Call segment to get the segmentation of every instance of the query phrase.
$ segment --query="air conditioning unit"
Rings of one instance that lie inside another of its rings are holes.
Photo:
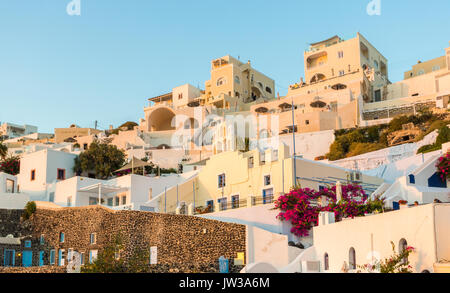
[[[302,264],[301,269],[302,273],[319,273],[320,271],[320,261],[303,261]]]

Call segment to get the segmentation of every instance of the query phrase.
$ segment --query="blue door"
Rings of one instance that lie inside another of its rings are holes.
[[[4,252],[4,266],[7,267],[14,267],[15,265],[15,250],[5,249]]]
[[[22,256],[22,266],[25,267],[31,267],[32,265],[32,251],[23,251]]]
[[[44,266],[44,251],[40,251],[39,254],[39,266]]]

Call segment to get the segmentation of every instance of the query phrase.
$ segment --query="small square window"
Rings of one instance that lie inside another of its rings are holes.
[[[27,248],[31,248],[31,244],[32,244],[31,240],[26,240],[24,244],[24,247]]]
[[[65,180],[65,178],[66,170],[64,169],[58,169],[57,172],[57,180]]]
[[[264,185],[267,186],[271,184],[271,177],[270,175],[266,175],[265,177],[264,175]]]
[[[220,174],[222,175],[218,175],[218,187],[221,188],[225,187],[226,185],[225,178],[225,174]]]
[[[90,236],[90,244],[96,244],[97,237],[96,233],[91,233]]]

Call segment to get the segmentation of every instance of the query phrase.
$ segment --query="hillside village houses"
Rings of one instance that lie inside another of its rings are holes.
[[[416,157],[416,144],[394,160],[390,149],[362,155],[363,159],[376,157],[377,165],[366,162],[366,168],[352,164],[362,158],[351,158],[338,162],[314,161],[327,153],[335,138],[334,130],[382,124],[399,115],[413,114],[422,109],[447,109],[450,95],[450,48],[445,49],[445,56],[419,63],[405,73],[404,80],[391,84],[388,75],[388,59],[358,32],[355,38],[344,40],[337,36],[312,44],[304,54],[305,78],[290,87],[286,96],[276,95],[275,81],[252,67],[251,61],[245,63],[228,55],[211,61],[210,79],[206,81],[204,90],[188,84],[173,88],[170,92],[149,99],[149,105],[144,108],[144,117],[135,128],[101,130],[77,127],[55,128],[55,137],[37,134],[37,128],[29,130],[36,134],[9,130],[24,139],[6,141],[10,152],[21,157],[20,172],[17,176],[0,173],[0,209],[20,209],[30,200],[60,208],[62,212],[97,206],[102,211],[118,211],[153,212],[157,215],[178,214],[190,216],[200,221],[214,220],[245,226],[245,260],[245,272],[327,272],[356,271],[356,264],[365,264],[367,254],[376,251],[382,259],[391,255],[389,242],[393,240],[400,250],[412,244],[419,254],[410,257],[415,272],[439,272],[441,260],[450,259],[448,206],[450,190],[448,183],[439,180],[435,165],[440,156],[448,152],[448,144],[442,150]],[[340,183],[358,183],[371,197],[381,196],[386,199],[386,209],[395,211],[335,222],[334,214],[324,213],[309,237],[298,237],[292,234],[290,224],[277,220],[273,202],[295,186],[320,190]],[[75,174],[73,170],[75,158],[95,141],[115,145],[126,153],[128,160],[145,159],[162,168],[183,168],[176,174],[162,175],[133,173],[123,176],[112,176],[106,180],[95,179],[95,174]],[[65,248],[53,252],[53,259],[66,259]],[[303,248],[288,246],[289,241],[300,242]],[[6,235],[0,235],[0,241],[13,241]],[[436,134],[425,139],[436,140]],[[64,261],[52,262],[61,266]],[[13,140],[13,135],[2,134]],[[403,199],[410,205],[400,204]]]

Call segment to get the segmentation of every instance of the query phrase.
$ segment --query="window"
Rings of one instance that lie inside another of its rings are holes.
[[[90,236],[90,244],[96,244],[97,237],[96,233],[91,233]]]
[[[266,175],[265,177],[264,175],[264,185],[267,186],[271,184],[271,177],[270,175]]]
[[[329,270],[329,257],[328,253],[325,253],[324,258],[324,270],[327,271]]]
[[[210,200],[206,202],[207,209],[211,212],[214,210],[214,201],[212,200]]]
[[[115,199],[111,198],[108,198],[107,201],[107,205],[111,207],[113,206],[113,200]]]
[[[232,196],[232,208],[235,209],[239,208],[239,195],[236,195]]]
[[[220,174],[222,175],[218,175],[218,188],[222,188],[226,186],[225,178],[225,174]]]
[[[30,180],[33,181],[36,179],[36,170],[34,169],[32,170],[31,171]]]
[[[422,69],[417,72],[417,76],[419,76],[425,74],[425,71]]]
[[[266,87],[266,89],[265,89],[267,93],[273,94],[272,93],[272,89],[270,87]]]
[[[126,195],[124,196],[122,196],[122,205],[126,205],[127,203],[127,199]]]
[[[432,71],[436,71],[440,70],[440,66],[438,65],[436,65],[432,67]]]
[[[240,80],[239,76],[235,76],[235,80],[234,78],[236,84],[240,84]]]
[[[60,249],[59,252],[58,262],[58,266],[64,266],[65,264],[65,251],[64,249]]]
[[[310,121],[309,120],[305,120],[305,124],[308,125],[310,124]]]
[[[178,96],[179,101],[181,99],[183,99],[183,93],[179,93]]]
[[[65,178],[66,170],[64,169],[58,169],[57,172],[57,180],[65,180]]]
[[[222,198],[218,199],[218,200],[220,211],[224,211],[227,210],[227,198]]]
[[[339,76],[341,76],[345,75],[345,70],[340,70],[339,72]]]
[[[356,268],[356,255],[355,250],[352,246],[349,251],[349,266],[350,270],[355,270]]]
[[[226,79],[222,77],[223,78],[220,78],[218,79],[216,84],[218,85],[216,86],[221,86],[226,84]]]
[[[64,243],[65,241],[65,234],[62,232],[60,232],[60,237],[59,235],[60,243]]]
[[[70,195],[67,199],[67,207],[71,207],[72,205],[72,198]]]
[[[68,251],[68,255],[67,253],[68,258],[68,262],[72,261],[74,256],[73,249],[74,248],[69,248]]]
[[[85,264],[85,254],[86,253],[82,252],[80,254],[80,264],[83,265]]]
[[[408,246],[407,242],[403,237],[399,242],[399,254],[403,253],[405,251]],[[408,262],[408,258],[404,258],[402,261],[404,264]]]
[[[269,188],[271,189],[267,189],[263,190],[263,204],[268,204],[273,202],[273,188]]]
[[[50,256],[49,259],[50,257],[49,261],[50,265],[54,265],[55,264],[55,260],[56,254],[55,256],[55,251],[53,248],[50,252]]]
[[[381,100],[381,90],[376,90],[374,93],[374,98],[375,102],[380,102]]]
[[[31,244],[32,244],[31,240],[26,240],[24,244],[24,247],[27,248],[31,248]]]
[[[378,61],[374,60],[374,67],[377,69],[379,69],[379,65]]]
[[[97,255],[98,251],[96,250],[91,250],[89,253],[89,263],[91,264],[97,259]]]
[[[115,206],[119,206],[120,204],[120,199],[117,195],[115,198]]]
[[[6,193],[14,193],[14,187],[15,183],[14,180],[6,179]]]
[[[44,245],[45,243],[45,238],[44,234],[41,234],[40,237],[40,245]]]
[[[86,150],[88,149],[88,144],[86,143],[83,144],[83,149]]]
[[[344,57],[344,52],[343,51],[339,51],[338,54],[338,58],[341,59]]]

